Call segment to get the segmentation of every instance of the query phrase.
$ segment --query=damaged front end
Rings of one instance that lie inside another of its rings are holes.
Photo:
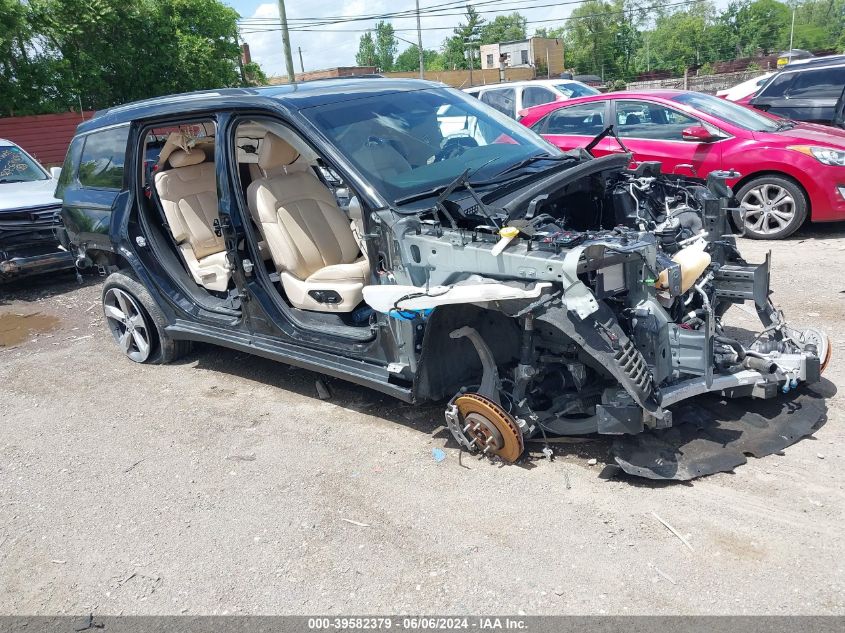
[[[43,273],[72,268],[74,264],[74,256],[64,247],[67,242],[59,213],[60,205],[53,204],[17,209],[0,209],[0,282],[32,274]]]
[[[754,265],[741,258],[728,220],[733,196],[724,181],[732,175],[717,172],[704,181],[659,175],[659,163],[644,163],[635,171],[626,170],[628,156],[589,160],[488,205],[467,183],[468,196],[441,200],[431,214],[402,220],[393,227],[403,267],[395,273],[397,286],[375,286],[364,298],[378,310],[413,321],[419,336],[417,396],[437,398],[452,392],[445,416],[450,432],[462,447],[513,462],[522,454],[527,439],[582,434],[632,435],[684,422],[679,405],[693,397],[715,392],[726,398],[774,399],[805,384],[818,382],[831,354],[828,339],[819,329],[794,330],[770,301],[770,259]],[[762,323],[758,332],[734,332],[723,324],[723,316],[733,304],[751,304]]]

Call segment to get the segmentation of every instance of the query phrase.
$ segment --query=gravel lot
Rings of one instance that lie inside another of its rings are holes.
[[[69,276],[0,287],[0,314],[38,315],[45,333],[28,333],[20,343],[0,349],[0,614],[102,613],[107,614],[525,613],[530,614],[845,614],[845,497],[841,472],[844,445],[842,392],[831,399],[828,423],[810,437],[778,454],[688,484],[656,483],[629,478],[598,478],[608,458],[606,440],[562,446],[555,461],[537,459],[517,467],[463,458],[443,429],[440,406],[414,407],[334,379],[330,402],[315,397],[315,374],[224,349],[201,347],[174,366],[137,366],[122,357],[105,328],[99,305],[100,279],[89,277],[81,287]],[[794,325],[820,324],[831,336],[835,357],[824,377],[845,386],[845,225],[818,225],[776,245],[743,241],[742,251],[754,262],[773,249],[775,299]],[[651,514],[672,524],[692,545],[692,552]],[[738,327],[753,325],[746,314],[734,308],[729,314]],[[436,463],[431,449],[444,448],[447,459]]]

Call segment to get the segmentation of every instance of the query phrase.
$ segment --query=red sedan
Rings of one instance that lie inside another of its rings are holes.
[[[845,130],[775,118],[716,97],[694,92],[662,90],[656,91],[610,93],[545,104],[522,111],[520,122],[541,134],[556,146],[566,150],[584,146],[610,123],[634,157],[633,165],[646,161],[660,161],[664,172],[706,177],[710,171],[735,169],[741,177],[729,182],[745,210],[746,235],[759,239],[778,239],[791,235],[808,217],[813,221],[845,220]],[[624,152],[614,138],[606,137],[592,150],[595,156]]]

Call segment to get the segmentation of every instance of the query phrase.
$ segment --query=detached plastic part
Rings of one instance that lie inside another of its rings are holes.
[[[827,420],[827,400],[836,389],[831,383],[824,380],[816,384],[791,390],[789,394],[769,400],[725,400],[717,394],[702,396],[672,407],[674,418],[685,423],[668,429],[617,438],[610,451],[617,464],[627,473],[644,478],[684,481],[719,472],[728,472],[747,462],[746,454],[759,458],[779,452],[822,426]]]
[[[547,282],[534,284],[533,288],[527,289],[494,282],[490,283],[443,286],[435,286],[427,289],[422,287],[393,285],[368,286],[363,289],[364,301],[378,312],[389,313],[396,310],[405,311],[418,311],[432,309],[440,305],[481,303],[514,299],[533,299],[538,297],[553,284]]]

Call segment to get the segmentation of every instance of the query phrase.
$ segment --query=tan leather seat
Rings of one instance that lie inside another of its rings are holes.
[[[378,176],[382,178],[391,177],[410,171],[411,167],[407,160],[394,148],[386,143],[368,142],[353,154],[354,158],[363,169],[373,176]]]
[[[300,170],[289,167],[300,156],[295,149],[276,135],[268,132],[261,144],[258,165],[266,176],[249,184],[247,195],[250,212],[268,246],[289,302],[297,308],[318,311],[350,312],[362,301],[362,288],[369,283],[370,273],[368,261],[362,255],[351,230],[349,220],[338,207],[332,193],[310,169]],[[335,302],[319,301],[333,295]]]
[[[181,252],[196,283],[214,291],[227,291],[232,272],[227,260],[224,238],[214,233],[214,220],[219,218],[215,171],[214,162],[205,162],[206,155],[202,149],[194,148],[189,152],[179,149],[171,153],[168,159],[171,168],[157,173],[154,178],[155,186],[171,232]]]

